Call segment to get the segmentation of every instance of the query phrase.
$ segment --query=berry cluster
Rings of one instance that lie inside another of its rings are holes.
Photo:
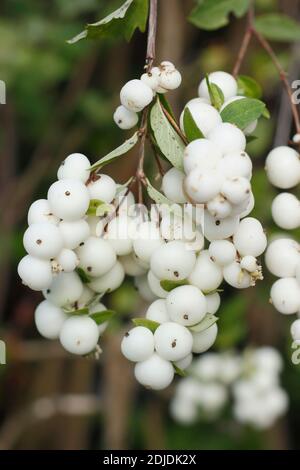
[[[300,309],[300,250],[299,243],[288,236],[284,236],[273,240],[268,246],[265,257],[266,265],[271,273],[280,278],[273,284],[270,295],[272,303],[277,310],[283,314],[292,314],[299,313]],[[265,167],[269,181],[278,188],[283,189],[291,189],[300,183],[300,162],[299,153],[295,150],[287,146],[279,146],[271,151],[267,157]],[[294,194],[287,192],[282,192],[274,198],[271,209],[274,222],[281,228],[288,230],[300,227],[300,203],[298,199]],[[292,336],[295,341],[300,341],[300,321],[297,320],[292,324],[291,331]]]
[[[131,80],[122,87],[120,94],[120,99],[121,105],[116,108],[113,118],[116,124],[122,129],[130,129],[137,125],[139,119],[138,114],[140,112],[151,103],[156,93],[162,94],[179,87],[182,79],[180,73],[170,61],[164,61],[157,67],[152,67],[149,71],[144,73],[140,78]]]
[[[196,422],[199,418],[212,420],[217,418],[233,396],[232,412],[236,420],[244,424],[249,424],[255,428],[264,429],[270,427],[275,421],[280,416],[287,410],[288,402],[287,395],[279,383],[279,375],[282,368],[282,361],[277,351],[270,347],[263,347],[246,351],[242,354],[235,353],[209,353],[194,361],[189,369],[190,376],[181,380],[176,387],[175,395],[171,403],[171,413],[175,420],[185,424]]]

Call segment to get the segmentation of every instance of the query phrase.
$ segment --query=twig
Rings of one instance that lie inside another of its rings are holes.
[[[248,11],[247,18],[247,25],[242,41],[232,73],[235,78],[237,76],[239,72],[244,59],[248,50],[249,45],[253,34],[253,29],[254,9],[252,4]]]
[[[150,7],[148,27],[147,49],[146,56],[146,69],[148,73],[151,70],[156,53],[156,42],[157,20],[157,0],[150,0]]]
[[[176,122],[170,114],[164,107],[161,103],[161,105],[162,109],[166,117],[170,123],[176,131],[186,145],[188,144],[188,141],[185,136]]]

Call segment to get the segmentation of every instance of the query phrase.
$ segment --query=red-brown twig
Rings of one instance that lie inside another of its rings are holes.
[[[188,141],[185,136],[176,122],[170,114],[164,107],[161,103],[161,105],[162,109],[166,117],[170,123],[177,133],[181,138],[186,145],[188,144]]]
[[[237,76],[239,72],[244,59],[248,50],[249,45],[253,34],[253,29],[254,9],[252,4],[248,11],[247,18],[247,24],[244,35],[242,41],[232,73],[235,78]]]

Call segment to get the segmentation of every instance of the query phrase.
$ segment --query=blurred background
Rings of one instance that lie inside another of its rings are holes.
[[[42,296],[22,286],[16,272],[17,263],[23,255],[22,236],[26,226],[27,209],[33,200],[45,197],[47,189],[55,177],[59,162],[72,152],[83,152],[94,162],[124,140],[124,133],[113,124],[112,115],[118,103],[119,90],[126,80],[141,75],[145,53],[145,35],[136,32],[130,45],[116,40],[84,41],[69,46],[66,41],[80,31],[85,23],[96,21],[122,3],[117,0],[53,0],[49,2],[34,0],[2,0],[0,7],[0,79],[6,83],[6,104],[0,106],[0,339],[5,341],[7,349],[7,365],[0,365],[0,449],[271,449],[300,448],[300,367],[291,363],[290,320],[279,315],[268,302],[272,277],[265,272],[265,281],[241,293],[225,288],[219,313],[219,336],[214,349],[220,351],[248,346],[272,345],[282,352],[285,364],[281,381],[289,396],[290,404],[288,413],[267,430],[261,431],[241,425],[225,414],[212,421],[199,421],[191,426],[178,425],[169,415],[169,401],[173,393],[172,388],[161,394],[145,391],[134,382],[132,365],[120,356],[120,340],[130,319],[146,309],[129,280],[104,302],[119,313],[102,340],[103,353],[99,361],[77,358],[65,353],[58,343],[41,339],[35,329],[33,319],[34,310]],[[165,0],[160,2],[157,47],[157,61],[167,59],[174,62],[183,75],[183,87],[168,96],[178,116],[185,102],[196,95],[198,82],[205,72],[221,69],[231,71],[245,26],[244,20],[232,20],[229,26],[215,32],[200,31],[185,20],[194,5],[193,0]],[[266,154],[273,144],[287,144],[291,129],[290,112],[275,69],[263,50],[253,41],[241,72],[252,76],[263,86],[265,99],[273,117],[269,120],[262,119],[255,133],[259,138],[247,147],[256,169],[252,182],[257,206],[252,214],[261,219],[269,235],[275,232],[270,215],[270,204],[276,192],[267,181],[263,170]],[[290,72],[290,79],[300,77],[300,48],[296,45],[276,43],[275,47],[282,65]],[[281,10],[294,18],[299,16],[299,0],[257,0],[257,9],[262,12]],[[127,181],[135,169],[137,156],[134,152],[105,170],[121,183]],[[155,172],[151,160],[147,162],[149,174]]]

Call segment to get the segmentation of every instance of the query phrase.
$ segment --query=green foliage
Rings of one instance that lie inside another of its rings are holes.
[[[194,120],[194,119],[188,107],[186,107],[184,111],[183,120],[183,122],[184,132],[188,141],[191,142],[194,140],[205,137],[201,131],[198,127]]]
[[[170,207],[170,213],[174,213],[180,215],[182,215],[181,205],[177,204],[170,200],[159,191],[151,185],[150,181],[147,178],[146,182],[147,186],[146,185],[147,192],[149,196],[152,200],[158,204],[163,204]]]
[[[160,323],[144,318],[135,318],[131,320],[133,322],[135,326],[142,326],[146,328],[147,328],[154,333],[156,330],[160,325]]]
[[[209,81],[209,78],[207,74],[206,76],[206,82],[209,93],[211,103],[218,111],[221,108],[224,102],[224,95],[222,91],[219,87],[219,86]]]
[[[133,136],[118,147],[92,165],[90,169],[92,171],[98,170],[107,164],[111,163],[113,161],[117,158],[125,154],[135,146],[139,139],[138,132],[136,132]]]
[[[188,284],[188,281],[186,280],[180,280],[176,281],[168,280],[162,280],[160,281],[160,285],[165,291],[169,292],[176,288],[177,287],[182,286]]]
[[[185,371],[180,368],[174,363],[172,364],[175,372],[175,374],[179,375],[181,377],[185,377],[187,375]]]
[[[159,99],[157,99],[151,109],[150,116],[150,122],[154,137],[157,145],[162,153],[173,166],[179,170],[183,170],[183,154],[185,146],[181,138],[174,129],[166,117],[162,109]]]
[[[90,282],[91,282],[91,278],[82,268],[78,267],[77,266],[76,271],[80,278],[83,283],[86,284]]]
[[[65,314],[66,313],[71,316],[77,315],[79,316],[88,315],[89,311],[89,309],[87,308],[80,308],[82,309],[71,310],[73,311],[65,310]]]
[[[189,327],[190,330],[197,333],[201,332],[207,329],[212,326],[212,325],[218,321],[218,317],[215,316],[215,315],[208,313],[207,313],[203,319],[197,324]]]
[[[103,216],[105,212],[109,211],[110,207],[108,204],[103,201],[96,199],[91,199],[90,202],[88,209],[86,213],[87,215],[91,215],[93,216],[98,215],[99,217],[99,209],[103,212]]]
[[[250,98],[246,98],[234,101],[226,106],[221,113],[222,121],[234,124],[241,129],[243,129],[252,122],[260,117],[263,113],[265,108],[265,104],[261,101],[256,99]]]
[[[217,348],[224,349],[228,349],[236,347],[241,342],[244,340],[247,334],[247,327],[245,318],[247,306],[247,298],[244,292],[239,294],[235,293],[236,294],[231,296],[226,300],[222,302],[222,308],[219,319],[219,332],[216,341]]]
[[[262,96],[262,89],[259,83],[251,77],[244,75],[240,75],[237,77],[238,89],[238,95],[242,95],[251,98],[260,99]]]
[[[238,18],[243,16],[247,11],[250,4],[250,0],[197,0],[198,5],[194,8],[189,17],[189,21],[199,28],[205,30],[213,30],[218,29],[228,24],[229,20],[229,16],[232,12]]]
[[[71,45],[82,39],[98,39],[104,37],[111,37],[116,38],[123,37],[128,41],[130,40],[134,32],[138,28],[141,32],[145,31],[148,13],[148,0],[126,0],[118,9],[96,23],[89,24],[88,23],[83,31],[68,41]]]
[[[300,40],[300,23],[289,17],[283,14],[272,13],[266,14],[256,18],[255,22],[255,26],[258,31],[264,36],[268,39],[283,42],[292,42]]]
[[[102,310],[104,311],[96,312],[95,312],[89,315],[97,324],[98,325],[102,324],[110,320],[111,320],[112,317],[116,315],[116,312],[113,310]]]

